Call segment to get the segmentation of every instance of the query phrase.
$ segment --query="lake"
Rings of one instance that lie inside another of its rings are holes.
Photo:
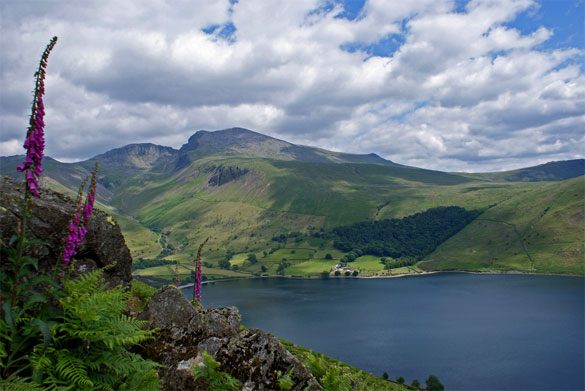
[[[480,275],[457,273],[442,273],[432,275],[387,279],[354,279],[298,280],[271,278],[232,281],[207,284],[202,287],[202,299],[204,307],[238,306],[245,326],[260,328],[287,340],[333,357],[379,376],[386,371],[392,379],[402,375],[409,384],[415,377],[423,384],[429,374],[437,375],[447,390],[584,390],[584,297],[585,279],[576,277],[509,275]],[[185,296],[192,297],[191,289],[185,289]]]

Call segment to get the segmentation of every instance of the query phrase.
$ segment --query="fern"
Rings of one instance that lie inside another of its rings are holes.
[[[4,391],[45,391],[45,389],[39,386],[32,383],[26,379],[15,376],[10,379],[6,380],[0,380],[0,389]]]
[[[216,370],[221,364],[215,360],[205,351],[201,355],[201,360],[192,366],[192,373],[195,380],[202,378],[206,379],[210,389],[214,391],[231,391],[239,389],[240,382],[227,373]]]
[[[43,373],[41,384],[56,389],[65,385],[74,385],[76,390],[122,390],[126,389],[159,390],[159,382],[155,369],[159,365],[127,351],[127,347],[143,342],[150,338],[154,331],[140,329],[145,322],[123,315],[130,294],[119,286],[108,290],[102,277],[102,271],[98,270],[84,275],[77,280],[64,281],[65,296],[60,300],[63,311],[60,321],[52,327],[52,347],[31,356],[35,370]]]
[[[292,379],[292,373],[293,369],[292,368],[283,376],[281,371],[277,371],[277,378],[278,384],[281,390],[291,390],[294,385],[294,383]]]

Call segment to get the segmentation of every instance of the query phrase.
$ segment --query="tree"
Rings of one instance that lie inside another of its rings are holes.
[[[328,252],[325,256],[325,259],[329,260],[333,259],[331,254],[329,253]]]
[[[382,378],[385,380],[388,380],[389,378],[389,376],[387,372],[383,372]]]
[[[252,254],[248,254],[247,259],[251,264],[253,264],[257,263],[257,259],[255,254],[251,253]]]
[[[437,377],[433,375],[429,375],[425,382],[427,387],[426,389],[429,391],[444,391],[444,387]]]
[[[262,265],[261,268],[261,272],[263,272],[263,273],[267,271],[267,270],[266,266]]]
[[[419,388],[420,386],[420,382],[416,379],[414,379],[411,384],[414,387]]]
[[[401,376],[399,376],[396,381],[397,381],[398,384],[403,384],[405,383],[405,379]]]
[[[222,259],[224,260],[220,260],[218,263],[219,268],[227,270],[229,270],[231,265],[230,264],[229,260],[228,260]]]

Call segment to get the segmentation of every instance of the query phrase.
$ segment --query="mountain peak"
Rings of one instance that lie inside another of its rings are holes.
[[[177,164],[177,168],[182,168],[186,166],[192,161],[210,155],[231,156],[236,155],[248,157],[272,158],[282,160],[293,160],[294,156],[282,151],[293,144],[242,128],[230,128],[222,130],[214,131],[199,130],[189,138],[188,142],[182,146],[179,152],[179,159]]]
[[[151,168],[174,159],[177,155],[178,151],[172,148],[149,143],[142,143],[138,144],[130,144],[119,148],[113,149],[103,154],[93,157],[90,161],[98,161],[102,164],[109,164],[131,168],[142,169]]]

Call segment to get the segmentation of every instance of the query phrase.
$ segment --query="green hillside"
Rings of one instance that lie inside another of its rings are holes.
[[[584,177],[580,177],[560,182],[552,183],[516,195],[487,210],[477,219],[455,236],[446,241],[432,254],[418,265],[426,270],[472,270],[479,271],[502,270],[515,270],[540,273],[563,273],[584,274],[585,245],[584,239]]]
[[[84,162],[66,164],[47,158],[45,165],[45,185],[71,194],[92,167],[94,161],[99,160],[98,201],[120,223],[134,258],[192,261],[202,240],[210,239],[204,250],[204,259],[217,276],[233,276],[233,271],[219,269],[220,262],[230,261],[238,275],[261,274],[320,275],[344,258],[345,254],[334,247],[330,234],[334,228],[360,222],[406,217],[438,207],[454,206],[484,212],[475,221],[441,245],[416,266],[388,271],[377,257],[357,258],[353,266],[362,275],[377,275],[407,271],[459,269],[474,270],[511,270],[583,274],[583,176],[556,182],[550,180],[580,175],[580,161],[558,162],[511,172],[486,174],[455,174],[402,166],[374,155],[352,155],[295,145],[243,129],[236,128],[214,132],[197,132],[180,150],[148,144],[135,144],[113,150]],[[0,158],[0,174],[13,174],[20,157]],[[253,263],[246,260],[248,254],[254,254],[258,261]]]

